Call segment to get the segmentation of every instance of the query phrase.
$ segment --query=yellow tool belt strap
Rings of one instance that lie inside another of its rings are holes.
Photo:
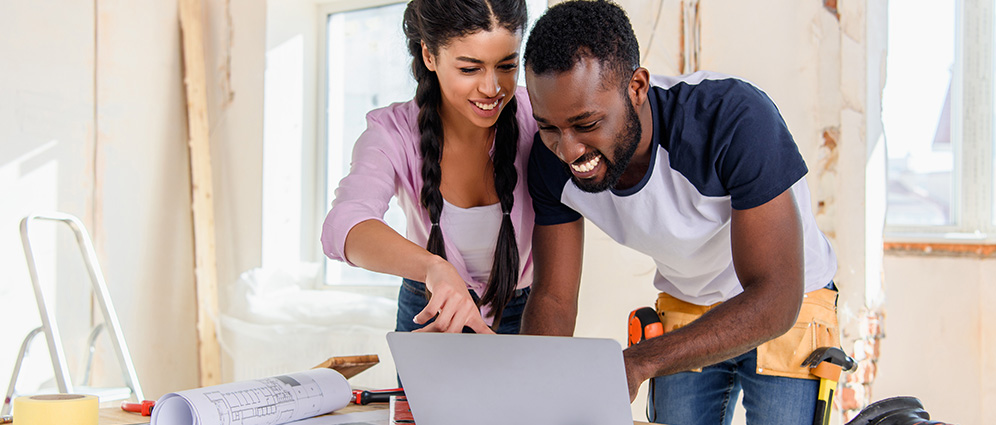
[[[758,374],[807,379],[820,379],[810,374],[809,368],[800,365],[816,348],[828,346],[840,347],[836,309],[837,292],[826,288],[822,288],[805,294],[797,321],[793,328],[781,336],[760,345],[757,349]],[[701,306],[685,302],[662,292],[658,297],[656,308],[664,327],[664,332],[669,332],[690,323],[717,305]]]

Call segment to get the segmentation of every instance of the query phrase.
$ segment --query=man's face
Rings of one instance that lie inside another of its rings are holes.
[[[560,158],[571,173],[573,182],[581,189],[590,192],[601,192],[615,185],[628,166],[639,144],[642,135],[640,120],[629,98],[617,82],[611,81],[608,85],[602,82],[601,64],[597,60],[583,59],[571,70],[561,73],[547,73],[539,76],[527,68],[526,81],[534,116],[539,125],[539,133],[544,145]],[[612,72],[607,72],[605,78],[613,78]]]

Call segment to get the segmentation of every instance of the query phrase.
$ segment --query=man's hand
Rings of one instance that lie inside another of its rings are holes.
[[[624,350],[623,351],[624,363],[627,377],[627,381],[629,389],[631,403],[634,401],[643,382],[653,377],[642,369],[636,360],[633,348],[638,346],[641,344],[637,344]]]
[[[427,306],[418,314],[414,318],[415,323],[424,324],[435,317],[436,321],[415,332],[437,332],[458,333],[463,331],[464,327],[470,327],[475,333],[494,333],[482,318],[478,307],[470,295],[465,283],[450,263],[440,258],[440,261],[430,266],[426,274],[425,283],[431,295]]]

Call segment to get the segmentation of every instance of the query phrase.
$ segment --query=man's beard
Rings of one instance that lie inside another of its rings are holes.
[[[638,114],[636,113],[635,108],[631,106],[627,111],[627,118],[626,127],[614,137],[619,141],[613,152],[614,162],[610,162],[603,153],[601,160],[606,168],[605,177],[599,181],[592,179],[579,179],[571,172],[571,178],[575,185],[583,191],[591,193],[598,193],[614,187],[628,166],[639,144],[642,134],[642,130]],[[570,174],[569,164],[564,164]],[[583,158],[587,160],[591,158]]]

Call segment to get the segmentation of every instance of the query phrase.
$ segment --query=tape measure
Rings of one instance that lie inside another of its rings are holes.
[[[644,340],[660,336],[664,333],[663,325],[657,313],[653,308],[647,307],[642,307],[631,312],[629,316],[629,331],[628,346],[632,346]]]

